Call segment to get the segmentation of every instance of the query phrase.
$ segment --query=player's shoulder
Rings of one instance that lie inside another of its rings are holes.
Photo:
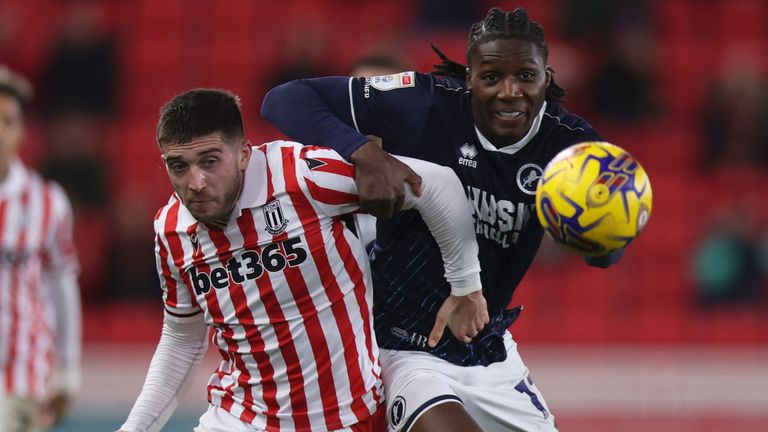
[[[157,211],[154,218],[155,233],[162,233],[166,235],[172,232],[179,232],[186,231],[187,228],[197,222],[182,203],[177,194],[173,193],[168,200],[168,202]]]
[[[399,73],[366,78],[364,82],[379,91],[386,92],[394,90],[407,89],[411,90],[402,94],[407,95],[414,95],[421,98],[425,94],[431,94],[438,97],[445,95],[454,96],[468,94],[465,81],[460,79],[412,71],[405,71]]]
[[[468,95],[469,91],[464,80],[453,77],[443,76],[438,76],[431,74],[423,74],[429,77],[429,80],[435,88],[436,92],[439,93],[449,95]]]
[[[566,110],[560,103],[548,102],[543,116],[542,127],[548,132],[559,136],[568,137],[579,140],[594,139],[599,139],[599,134],[591,124],[583,118]]]
[[[26,170],[27,181],[33,185],[39,185],[44,194],[48,196],[54,207],[70,207],[70,199],[68,194],[62,185],[55,180],[46,178],[36,170],[25,168]]]
[[[303,146],[303,144],[293,141],[279,139],[255,145],[252,145],[252,151],[263,155],[269,158],[269,156],[273,155],[279,158],[288,155],[293,154],[300,151]]]
[[[288,158],[305,161],[309,159],[327,159],[344,160],[342,156],[332,148],[323,146],[311,145],[307,145],[294,141],[276,140],[253,147],[254,151],[263,154],[266,159],[267,163],[274,163],[275,160],[281,160]],[[312,168],[311,164],[307,162],[309,164],[308,168]],[[254,162],[253,156],[250,163]]]

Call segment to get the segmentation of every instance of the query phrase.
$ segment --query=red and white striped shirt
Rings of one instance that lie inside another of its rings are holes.
[[[164,295],[166,319],[178,322],[202,312],[208,325],[215,329],[213,341],[223,360],[208,384],[209,401],[246,422],[269,431],[286,430],[307,431],[339,429],[364,420],[374,413],[382,398],[378,352],[373,334],[369,274],[364,248],[352,232],[344,228],[339,216],[358,210],[353,168],[332,150],[278,141],[255,147],[245,175],[244,188],[226,228],[220,229],[197,222],[175,195],[158,213],[155,220],[157,263]]]
[[[78,268],[77,258],[72,238],[72,214],[69,202],[63,190],[55,183],[46,182],[36,173],[28,169],[17,159],[12,162],[5,179],[0,182],[0,363],[5,394],[23,397],[30,397],[40,400],[44,397],[54,361],[58,357],[79,358],[79,342],[64,348],[64,352],[54,352],[56,302],[52,301],[49,283],[56,284],[59,277],[75,281]]]

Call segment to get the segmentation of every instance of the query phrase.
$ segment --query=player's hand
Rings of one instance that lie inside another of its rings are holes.
[[[442,337],[446,325],[457,340],[468,344],[485,326],[489,321],[489,317],[487,309],[486,301],[481,291],[477,291],[464,296],[449,296],[442,305],[438,311],[435,324],[429,336],[428,343],[430,347],[434,348]]]
[[[44,423],[49,427],[57,425],[64,417],[70,407],[72,402],[72,398],[70,394],[66,392],[59,392],[52,397],[46,404],[44,408]]]
[[[356,180],[360,201],[360,208],[363,213],[371,214],[377,217],[388,218],[401,210],[405,196],[404,183],[408,184],[416,196],[421,196],[421,177],[405,164],[388,154],[377,145],[375,141],[370,140],[352,153],[350,157],[356,168]]]
[[[623,255],[625,249],[621,248],[611,252],[605,255],[594,257],[585,257],[585,261],[587,265],[594,267],[603,268],[607,268],[615,264],[620,260]]]

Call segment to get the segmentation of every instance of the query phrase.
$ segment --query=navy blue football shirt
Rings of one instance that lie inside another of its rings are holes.
[[[503,337],[504,331],[516,319],[519,309],[507,310],[514,291],[532,262],[544,234],[535,213],[535,191],[544,167],[561,150],[577,142],[601,140],[597,132],[584,120],[568,112],[556,103],[546,103],[535,120],[530,132],[516,144],[500,149],[496,148],[476,130],[468,91],[463,81],[410,72],[371,78],[350,78],[332,77],[295,81],[273,89],[266,97],[262,114],[285,133],[302,143],[332,147],[346,157],[367,140],[365,134],[381,136],[384,149],[390,153],[422,159],[451,167],[464,185],[466,197],[471,204],[479,249],[483,289],[492,322],[469,344],[461,343],[447,331],[435,349],[429,348],[426,343],[439,308],[450,293],[439,248],[417,211],[405,211],[377,223],[377,239],[369,250],[374,282],[374,314],[376,334],[380,346],[389,349],[426,351],[458,365],[485,365],[506,359]]]

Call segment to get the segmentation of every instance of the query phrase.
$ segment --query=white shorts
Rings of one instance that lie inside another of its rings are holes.
[[[244,422],[219,406],[209,405],[207,411],[200,417],[198,426],[192,432],[263,432],[265,430]],[[350,427],[331,432],[352,432]]]
[[[508,331],[504,336],[508,358],[503,362],[494,363],[488,366],[476,366],[466,367],[455,365],[430,354],[416,351],[401,351],[381,349],[382,376],[386,393],[388,430],[392,432],[408,432],[417,419],[430,408],[443,403],[461,403],[484,431],[557,431],[554,419],[541,394],[534,384],[517,351],[517,346]]]

